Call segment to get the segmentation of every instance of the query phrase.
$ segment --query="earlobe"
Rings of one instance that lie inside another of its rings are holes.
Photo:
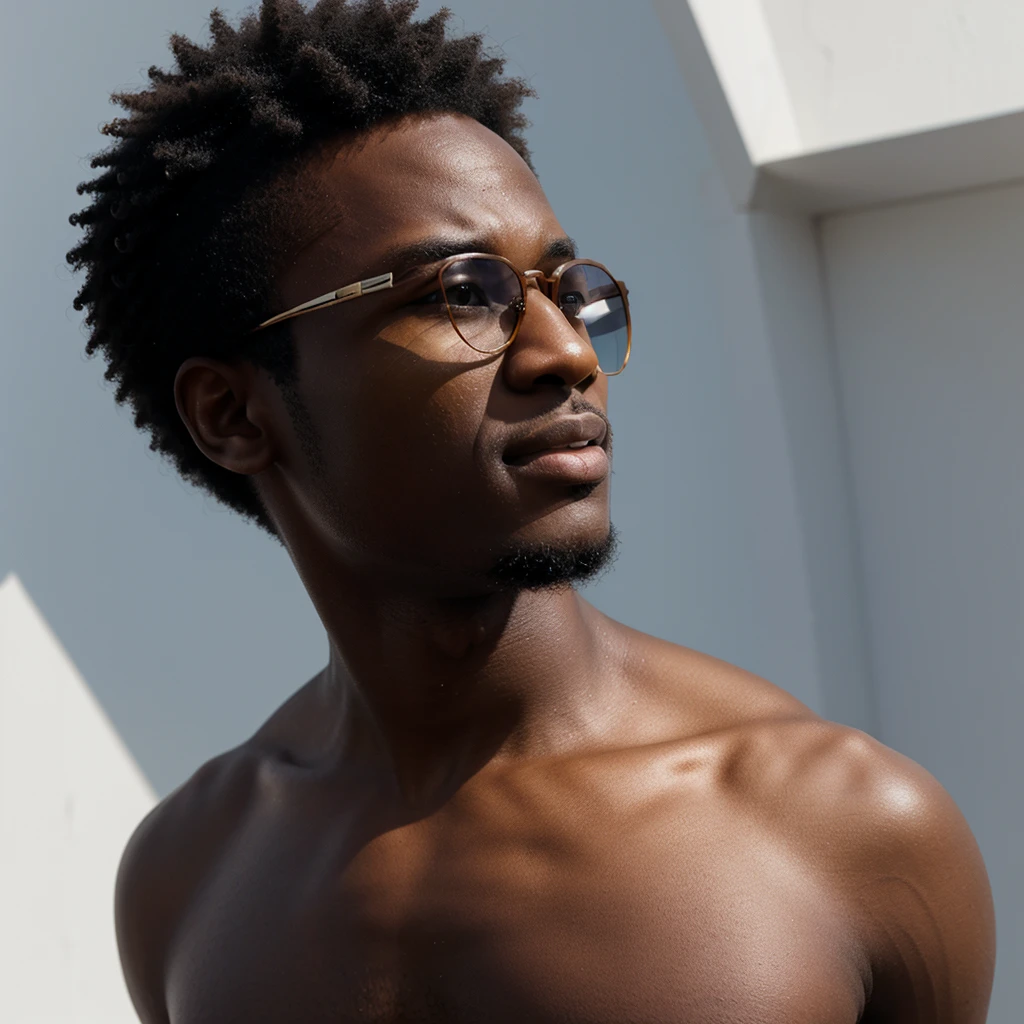
[[[179,414],[197,447],[211,460],[225,469],[244,475],[255,475],[267,469],[274,462],[269,431],[269,414],[260,398],[254,369],[246,364],[231,365],[203,357],[192,357],[179,367],[174,384],[175,403]]]

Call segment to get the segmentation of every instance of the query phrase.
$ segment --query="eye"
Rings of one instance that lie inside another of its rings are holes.
[[[565,316],[569,319],[574,319],[578,317],[586,304],[583,295],[577,291],[561,294],[559,297],[559,305]]]
[[[445,292],[450,306],[490,306],[487,296],[479,284],[472,282],[446,284]]]
[[[490,303],[486,294],[482,287],[475,282],[447,283],[444,291],[437,289],[413,301],[412,305],[445,305],[445,294],[450,307],[489,307]]]

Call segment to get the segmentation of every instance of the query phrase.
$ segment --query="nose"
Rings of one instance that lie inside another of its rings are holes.
[[[531,280],[527,286],[525,310],[516,339],[505,352],[502,367],[506,382],[513,390],[530,391],[546,383],[586,390],[598,376],[598,359],[590,342],[575,331],[557,305]]]

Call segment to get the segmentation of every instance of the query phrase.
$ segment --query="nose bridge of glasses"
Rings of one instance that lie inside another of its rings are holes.
[[[526,283],[526,288],[535,287],[549,299],[553,300],[557,283],[557,278],[548,276],[539,270],[530,270],[524,272],[522,275]]]

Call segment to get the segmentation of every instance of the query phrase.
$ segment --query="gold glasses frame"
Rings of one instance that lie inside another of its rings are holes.
[[[555,301],[562,276],[570,269],[583,265],[595,267],[605,273],[615,284],[619,290],[626,316],[627,340],[625,356],[621,368],[609,373],[598,366],[598,371],[607,376],[616,376],[625,369],[631,354],[632,329],[627,287],[624,282],[615,278],[603,264],[587,259],[573,259],[558,266],[550,276],[539,270],[520,271],[510,260],[497,254],[470,252],[451,256],[442,263],[435,275],[452,326],[466,345],[486,355],[497,355],[503,352],[515,341],[524,320],[527,292],[532,283],[551,301]],[[448,302],[443,279],[444,272],[455,263],[471,259],[488,260],[504,263],[519,279],[522,297],[517,312],[517,320],[510,337],[500,348],[483,350],[477,348],[462,335]],[[393,273],[389,272],[352,283],[307,301],[266,320],[253,329],[253,333],[296,317],[394,287],[395,281]]]

